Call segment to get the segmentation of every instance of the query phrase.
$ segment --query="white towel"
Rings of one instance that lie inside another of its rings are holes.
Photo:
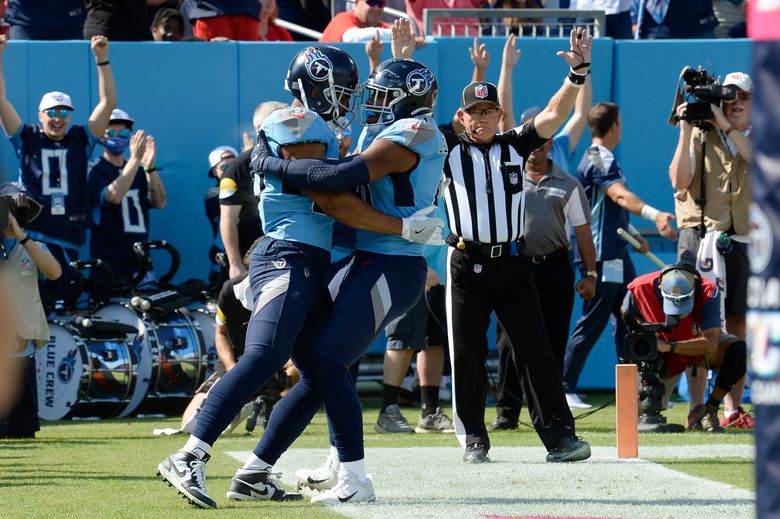
[[[708,230],[701,241],[697,255],[697,260],[696,267],[703,277],[709,279],[718,287],[720,299],[720,307],[721,327],[725,324],[725,299],[727,290],[726,281],[726,270],[724,258],[717,249],[717,239],[722,231]]]

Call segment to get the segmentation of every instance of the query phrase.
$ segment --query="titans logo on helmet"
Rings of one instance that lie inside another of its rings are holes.
[[[306,49],[304,56],[305,58],[305,67],[309,76],[316,81],[321,81],[327,78],[331,73],[333,69],[332,63],[328,57],[319,50],[313,47],[310,47]]]
[[[409,92],[414,95],[421,95],[426,93],[432,86],[434,82],[434,77],[432,72],[426,68],[420,68],[412,71],[407,75],[406,81],[406,85]]]

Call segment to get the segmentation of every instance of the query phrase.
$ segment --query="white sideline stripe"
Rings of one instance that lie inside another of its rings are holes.
[[[567,464],[549,464],[545,462],[546,451],[540,447],[493,447],[489,453],[493,463],[481,465],[466,465],[461,462],[462,449],[456,447],[366,448],[367,471],[372,474],[377,500],[375,504],[343,505],[334,510],[351,518],[385,519],[395,517],[428,519],[477,518],[487,515],[536,515],[625,518],[670,517],[683,519],[753,517],[755,513],[755,493],[729,485],[688,475],[645,460],[617,460],[615,447],[594,447],[592,459],[584,462]],[[709,445],[705,446],[640,447],[640,455],[662,459],[683,458],[738,458],[753,459],[754,450],[752,445]],[[298,468],[318,466],[328,455],[327,449],[291,449],[276,463],[275,470],[283,472],[282,482],[291,487],[295,486],[294,473]],[[230,451],[228,455],[243,463],[250,451]]]

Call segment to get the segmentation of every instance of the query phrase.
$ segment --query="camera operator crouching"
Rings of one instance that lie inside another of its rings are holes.
[[[718,417],[718,409],[725,396],[746,372],[746,343],[720,330],[720,301],[717,286],[686,263],[676,263],[664,269],[638,277],[628,285],[628,292],[623,304],[623,316],[631,333],[627,339],[624,360],[640,360],[640,373],[644,390],[659,378],[667,389],[658,395],[650,391],[639,391],[653,400],[661,400],[650,404],[640,402],[641,411],[660,412],[676,381],[688,366],[705,366],[718,372],[714,387],[705,404],[693,405],[687,420],[687,428],[712,432],[722,432]],[[650,339],[657,338],[657,354],[652,348],[641,351],[633,346],[647,342],[630,340],[632,335]]]

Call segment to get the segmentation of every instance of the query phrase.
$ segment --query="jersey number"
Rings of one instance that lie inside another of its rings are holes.
[[[130,189],[122,200],[121,205],[124,228],[124,232],[129,233],[146,233],[146,227],[144,217],[141,206],[139,193],[139,189]]]
[[[67,156],[67,149],[41,149],[42,175],[42,192],[43,196],[57,194],[64,196],[68,196],[68,175],[66,158]]]

